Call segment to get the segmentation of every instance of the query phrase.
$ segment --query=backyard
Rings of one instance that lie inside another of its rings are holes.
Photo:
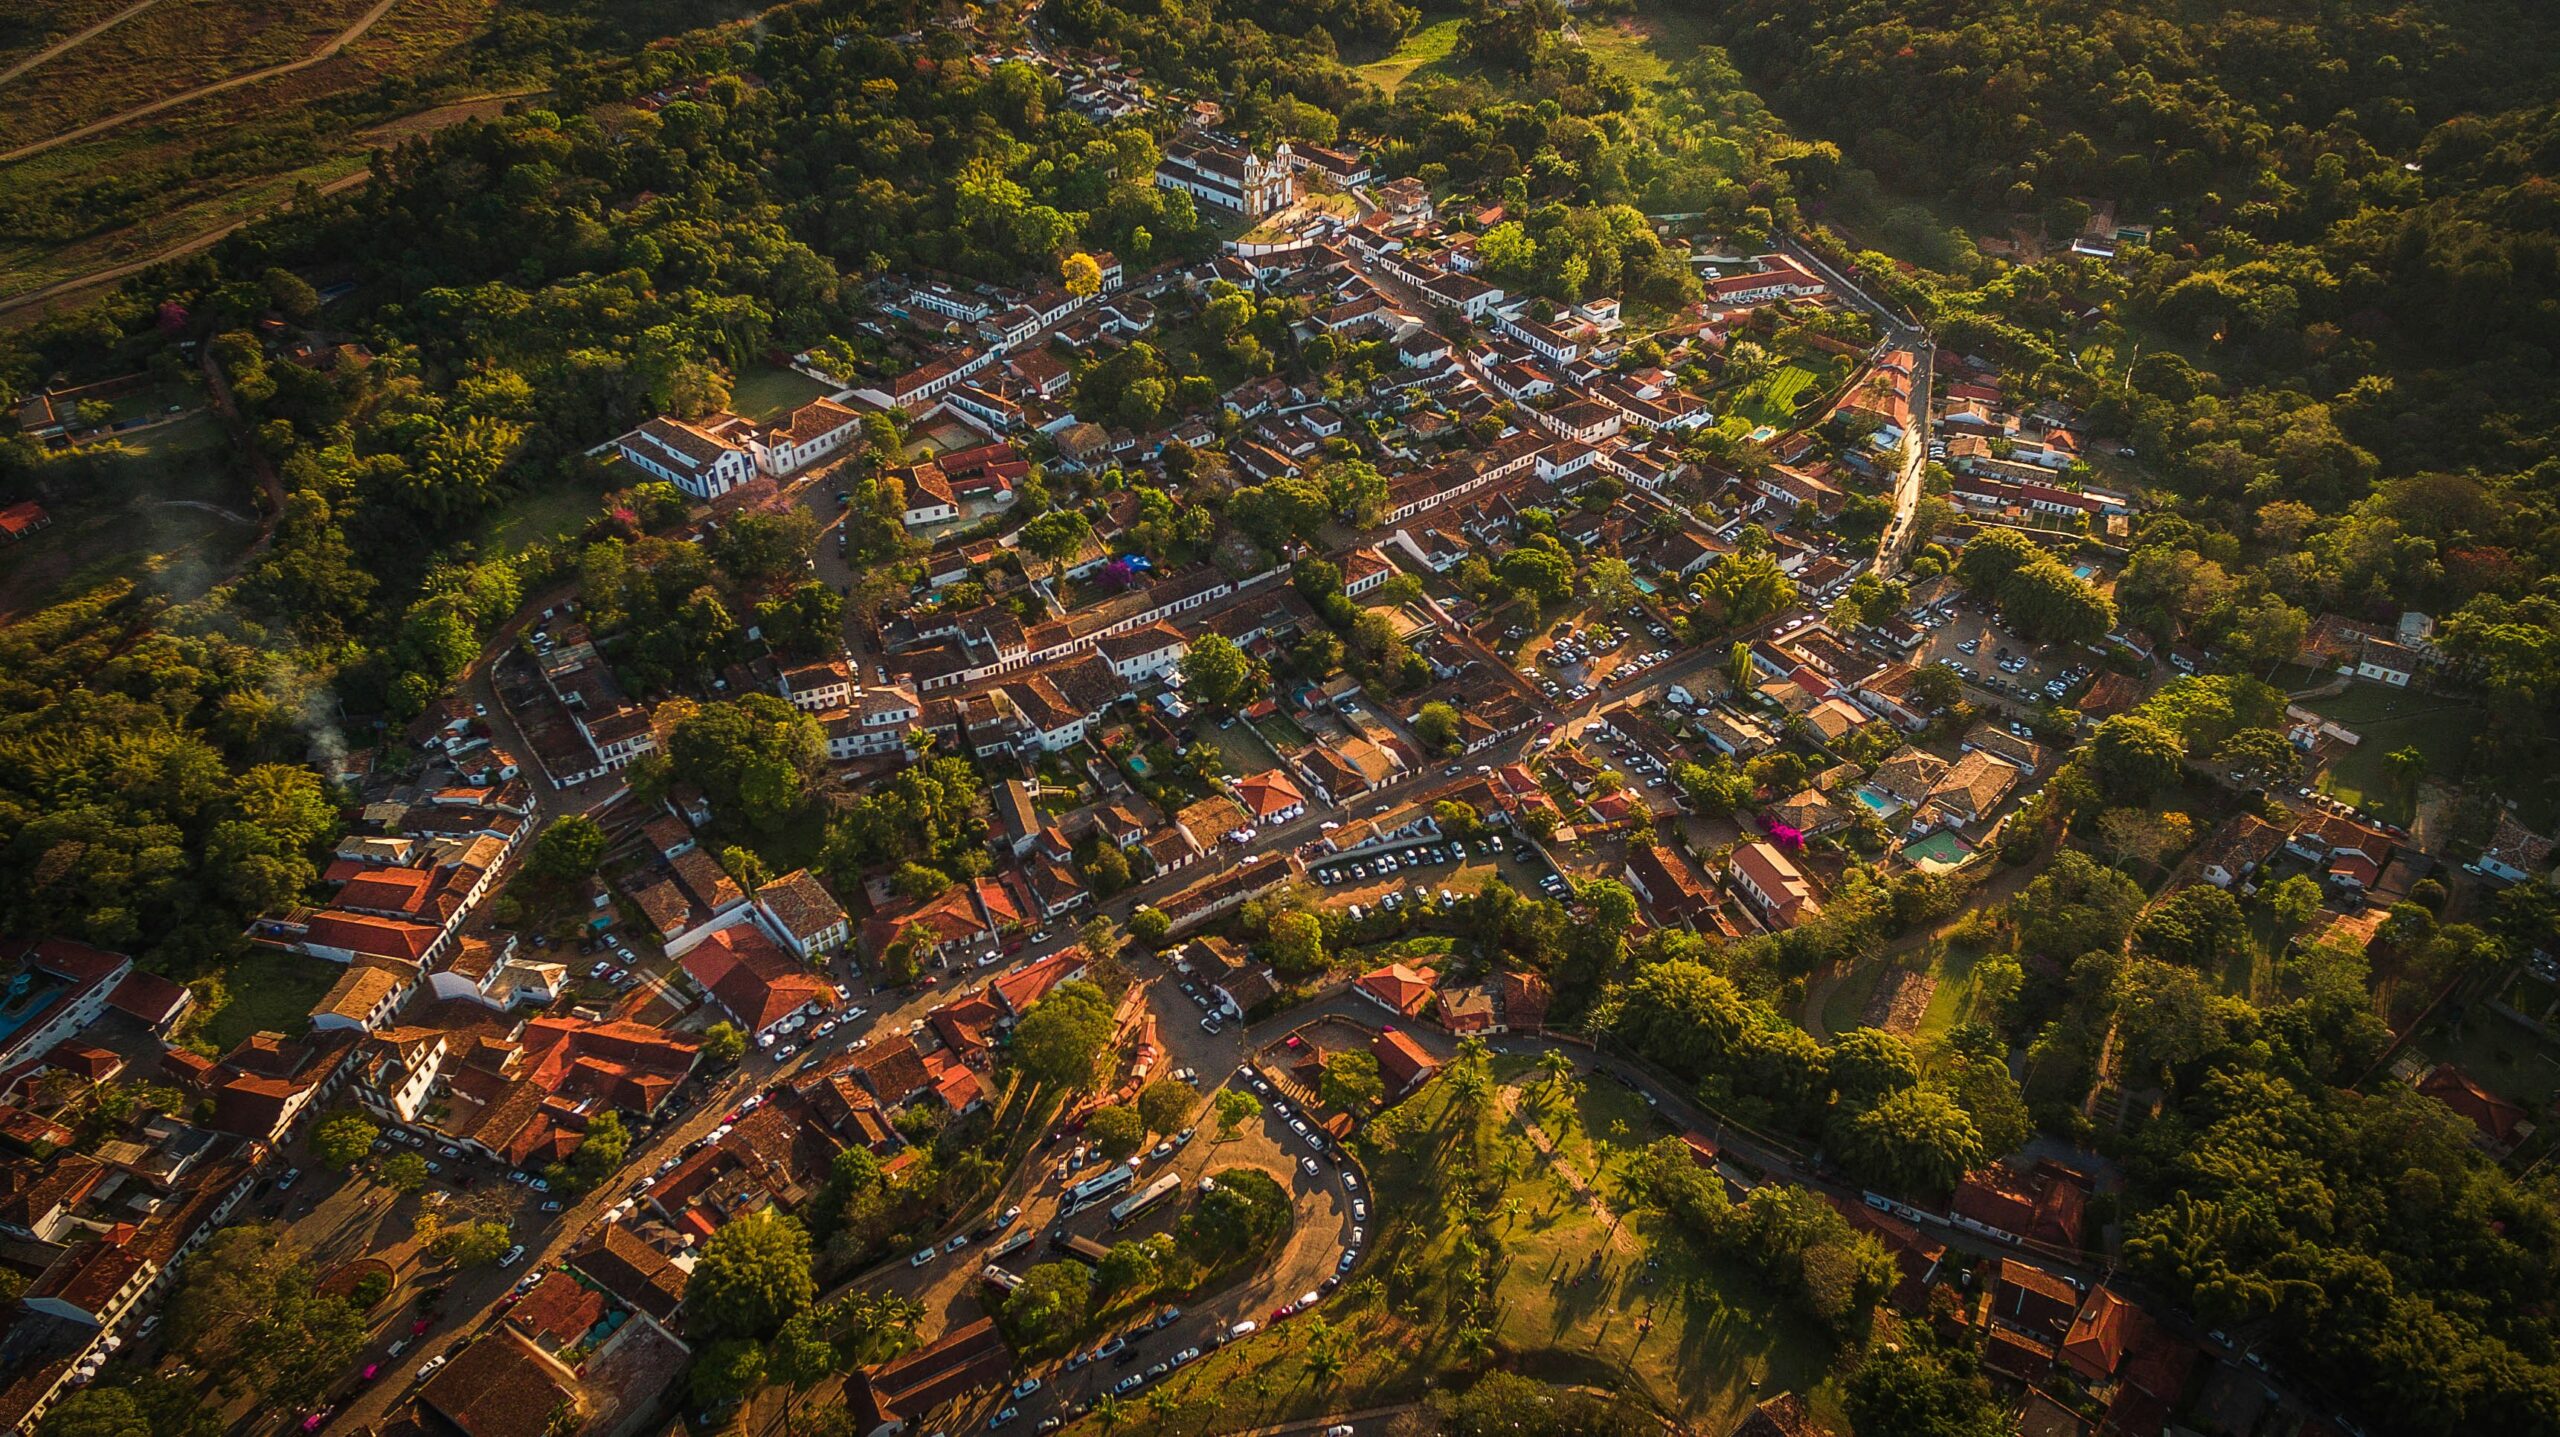
[[[11,617],[106,582],[127,578],[181,600],[192,600],[221,580],[258,533],[252,498],[228,467],[228,439],[217,419],[200,413],[122,437],[133,457],[106,460],[95,485],[53,507],[53,526],[11,546],[9,564],[0,567],[0,618]]]
[[[787,367],[764,364],[747,365],[734,379],[731,390],[731,409],[742,416],[764,422],[777,420],[801,405],[833,392],[833,388]]]
[[[195,1029],[195,1035],[218,1050],[226,1051],[258,1031],[294,1035],[308,1030],[310,1010],[346,971],[342,966],[323,959],[259,949],[231,963],[223,976],[227,1000],[204,1016]]]
[[[1723,411],[1718,427],[1743,436],[1762,428],[1783,431],[1795,427],[1799,421],[1796,405],[1800,395],[1820,382],[1821,377],[1811,366],[1791,361],[1773,368],[1729,396],[1712,396],[1709,402]]]
[[[1555,1161],[1570,1165],[1616,1212],[1623,1164],[1663,1130],[1643,1104],[1613,1086],[1585,1082],[1557,1092],[1524,1059],[1497,1059],[1494,1087],[1471,1099],[1461,1083],[1437,1080],[1406,1104],[1412,1111],[1379,1122],[1397,1138],[1369,1161],[1380,1236],[1359,1277],[1327,1304],[1208,1357],[1168,1381],[1161,1398],[1125,1413],[1117,1431],[1190,1437],[1397,1403],[1497,1364],[1557,1382],[1598,1384],[1640,1395],[1697,1430],[1727,1431],[1757,1397],[1785,1389],[1809,1392],[1818,1415],[1837,1417],[1827,1345],[1744,1273],[1703,1257],[1649,1216],[1608,1221],[1583,1201],[1528,1138],[1521,1118],[1535,1122],[1550,1141]],[[1340,1370],[1321,1377],[1308,1360],[1319,1349],[1336,1354]]]
[[[2337,753],[2322,776],[2319,788],[2344,802],[2405,825],[2413,815],[2414,793],[2396,777],[2392,753],[2411,748],[2423,756],[2425,777],[2446,783],[2461,779],[2484,715],[2478,705],[2466,698],[2357,681],[2338,694],[2300,700],[2303,706],[2357,734],[2361,742]]]

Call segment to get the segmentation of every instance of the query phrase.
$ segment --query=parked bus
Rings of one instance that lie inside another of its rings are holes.
[[[1092,1239],[1081,1236],[1068,1236],[1053,1239],[1054,1246],[1070,1257],[1083,1261],[1098,1268],[1108,1253],[1108,1249]]]
[[[1109,1211],[1108,1216],[1113,1227],[1119,1227],[1129,1222],[1181,1187],[1182,1179],[1178,1173],[1166,1171],[1145,1188],[1115,1204]]]
[[[1068,1190],[1061,1207],[1061,1215],[1070,1215],[1111,1197],[1132,1183],[1136,1175],[1133,1166],[1123,1163],[1098,1176],[1077,1184]]]
[[[1022,1284],[1022,1277],[995,1263],[989,1263],[983,1269],[982,1280],[999,1294],[1009,1293]]]
[[[1029,1245],[1035,1240],[1036,1234],[1031,1226],[1025,1225],[989,1249],[988,1255],[991,1259],[1004,1257]]]

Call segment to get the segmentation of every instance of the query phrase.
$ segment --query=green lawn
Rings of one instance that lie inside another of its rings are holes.
[[[551,484],[517,496],[508,502],[491,521],[489,543],[501,552],[518,550],[539,541],[574,536],[599,514],[600,495],[579,484]],[[635,472],[633,479],[649,477]]]
[[[1783,430],[1793,428],[1800,420],[1794,404],[1801,393],[1821,379],[1817,372],[1804,364],[1791,361],[1764,374],[1725,401],[1722,425],[1742,434],[1763,426]]]
[[[2407,823],[2412,811],[2408,796],[2393,778],[2388,755],[2403,748],[2416,748],[2425,758],[2425,773],[2440,780],[2456,780],[2464,769],[2472,741],[2482,725],[2483,711],[2470,700],[2434,693],[2420,693],[2359,681],[2340,694],[2308,701],[2305,706],[2359,734],[2360,743],[2336,756],[2319,787],[2344,801],[2369,810],[2393,822]]]
[[[229,1001],[203,1019],[196,1032],[224,1052],[257,1032],[273,1032],[294,1036],[308,1030],[310,1010],[346,971],[341,965],[311,956],[257,950],[231,965],[223,977]]]
[[[1500,1365],[1562,1383],[1589,1383],[1641,1395],[1696,1430],[1725,1432],[1757,1398],[1782,1390],[1810,1391],[1818,1413],[1833,1417],[1829,1347],[1746,1274],[1700,1257],[1685,1239],[1640,1216],[1629,1220],[1617,1243],[1488,1095],[1473,1116],[1458,1109],[1450,1083],[1424,1088],[1399,1143],[1371,1158],[1375,1244],[1361,1276],[1317,1309],[1208,1356],[1164,1384],[1172,1406],[1163,1416],[1132,1402],[1115,1432],[1198,1437],[1408,1401],[1430,1388],[1464,1385],[1481,1366]],[[1580,1172],[1599,1171],[1599,1191],[1614,1198],[1617,1167],[1637,1145],[1661,1134],[1648,1110],[1609,1084],[1590,1084],[1570,1102],[1544,1094],[1523,1060],[1506,1060],[1499,1070],[1507,1080],[1530,1083],[1524,1105]],[[1308,1370],[1307,1354],[1318,1333],[1343,1333],[1343,1370],[1322,1383]],[[1471,1361],[1460,1333],[1481,1325],[1493,1352]],[[1462,1301],[1472,1273],[1493,1273],[1480,1307]]]
[[[2459,1033],[2441,1023],[2417,1044],[2428,1061],[2451,1061],[2485,1088],[2540,1114],[2560,1095],[2560,1054],[2553,1045],[2502,1016],[2478,1006],[2464,1022]]]
[[[1292,750],[1308,746],[1313,740],[1303,727],[1285,713],[1276,713],[1266,718],[1254,721],[1257,732],[1276,749],[1286,748]]]
[[[732,386],[731,407],[733,411],[748,418],[767,421],[780,417],[795,408],[832,392],[830,387],[788,368],[760,364],[747,367],[737,376]]]
[[[1419,28],[1410,34],[1387,56],[1353,68],[1353,73],[1378,86],[1391,97],[1404,81],[1423,68],[1442,65],[1454,52],[1462,19],[1450,17]]]

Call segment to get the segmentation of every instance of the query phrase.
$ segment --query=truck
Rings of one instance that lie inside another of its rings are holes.
[[[1061,1215],[1071,1215],[1112,1196],[1135,1181],[1135,1169],[1128,1164],[1122,1163],[1097,1176],[1074,1185],[1066,1194],[1061,1206]]]
[[[1108,1253],[1108,1249],[1097,1241],[1081,1236],[1070,1235],[1053,1238],[1053,1245],[1068,1256],[1098,1268]]]
[[[1181,1187],[1182,1179],[1178,1173],[1168,1171],[1160,1175],[1143,1189],[1113,1205],[1108,1214],[1111,1225],[1116,1228],[1125,1225]]]

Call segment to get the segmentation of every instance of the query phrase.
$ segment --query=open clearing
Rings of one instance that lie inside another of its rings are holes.
[[[1378,86],[1391,97],[1407,79],[1423,68],[1444,65],[1454,52],[1462,19],[1451,17],[1417,28],[1385,57],[1353,68],[1354,73]]]
[[[1463,1385],[1483,1365],[1501,1365],[1553,1381],[1590,1383],[1639,1393],[1700,1431],[1727,1431],[1761,1391],[1807,1391],[1819,1415],[1837,1418],[1829,1348],[1746,1273],[1700,1257],[1682,1237],[1643,1215],[1613,1227],[1585,1204],[1505,1110],[1507,1097],[1551,1139],[1555,1161],[1569,1165],[1615,1212],[1624,1209],[1619,1172],[1641,1145],[1665,1134],[1648,1108],[1612,1084],[1584,1082],[1568,1094],[1547,1089],[1525,1059],[1497,1059],[1495,1077],[1513,1092],[1484,1094],[1471,1111],[1451,1083],[1437,1080],[1408,1102],[1416,1110],[1403,1142],[1371,1159],[1375,1245],[1352,1282],[1315,1310],[1210,1355],[1167,1381],[1168,1413],[1132,1405],[1114,1431],[1196,1437],[1411,1401],[1430,1388]],[[1307,1353],[1326,1333],[1345,1334],[1343,1369],[1327,1382],[1308,1372]],[[1461,1175],[1514,1173],[1485,1207]],[[1475,1272],[1497,1274],[1480,1307],[1461,1300]],[[1492,1346],[1486,1354],[1463,1335],[1472,1327]]]

